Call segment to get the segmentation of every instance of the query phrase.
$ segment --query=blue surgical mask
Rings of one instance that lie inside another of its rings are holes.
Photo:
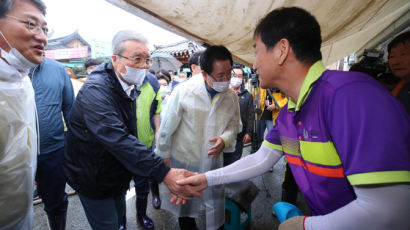
[[[10,52],[6,52],[5,50],[1,49],[1,56],[12,66],[25,75],[27,75],[30,69],[38,65],[30,61],[21,54],[18,50],[11,46],[11,45],[5,37],[2,32],[0,30],[0,34],[6,42],[10,48]]]
[[[127,66],[128,65],[124,65],[127,72],[125,73],[121,73],[121,75],[126,82],[130,84],[134,84],[138,90],[140,88],[145,78],[146,74],[146,69],[139,69]]]

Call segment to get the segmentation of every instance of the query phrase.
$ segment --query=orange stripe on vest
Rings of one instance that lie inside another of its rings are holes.
[[[335,168],[326,168],[314,165],[307,163],[308,170],[312,173],[323,176],[330,177],[337,177],[341,178],[345,177],[343,167],[334,169]]]
[[[301,166],[306,170],[306,165],[307,167],[308,169],[311,173],[327,177],[336,177],[341,178],[345,177],[343,167],[334,169],[335,168],[326,168],[314,165],[308,163],[304,164],[304,163],[301,158],[295,157],[294,157],[287,155],[286,156],[288,163]]]
[[[305,165],[301,159],[297,157],[293,157],[288,155],[286,155],[287,162],[291,164],[298,165],[302,166],[306,171],[306,167]]]

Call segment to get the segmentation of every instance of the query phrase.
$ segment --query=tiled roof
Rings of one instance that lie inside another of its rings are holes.
[[[68,47],[67,44],[75,40],[80,40],[85,46],[91,47],[87,41],[81,37],[77,30],[76,31],[69,35],[62,37],[48,40],[48,44],[47,45],[46,50],[52,50],[61,49],[70,48],[72,47]]]

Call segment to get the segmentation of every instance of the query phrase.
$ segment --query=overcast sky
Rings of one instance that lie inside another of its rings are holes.
[[[165,45],[174,43],[186,39],[173,33],[167,31],[129,13],[103,0],[43,0],[47,7],[46,19],[50,29],[54,29],[54,33],[50,39],[68,35],[78,30],[81,36],[90,43],[92,39],[95,39],[110,42],[115,33],[120,30],[129,29],[138,31],[146,36],[150,43],[150,49],[153,49],[153,45]]]

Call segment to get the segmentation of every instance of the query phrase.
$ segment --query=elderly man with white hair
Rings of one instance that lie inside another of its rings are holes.
[[[125,210],[125,194],[132,176],[150,179],[160,182],[164,182],[171,192],[185,197],[182,187],[176,185],[175,180],[190,174],[186,171],[181,169],[171,169],[142,142],[138,139],[136,117],[136,99],[140,92],[140,88],[142,84],[150,65],[150,55],[146,38],[134,31],[120,31],[114,37],[112,42],[113,50],[112,60],[97,67],[89,76],[86,82],[79,92],[71,111],[71,115],[67,125],[68,129],[64,162],[64,169],[69,185],[77,191],[89,222],[93,229],[119,229]]]

